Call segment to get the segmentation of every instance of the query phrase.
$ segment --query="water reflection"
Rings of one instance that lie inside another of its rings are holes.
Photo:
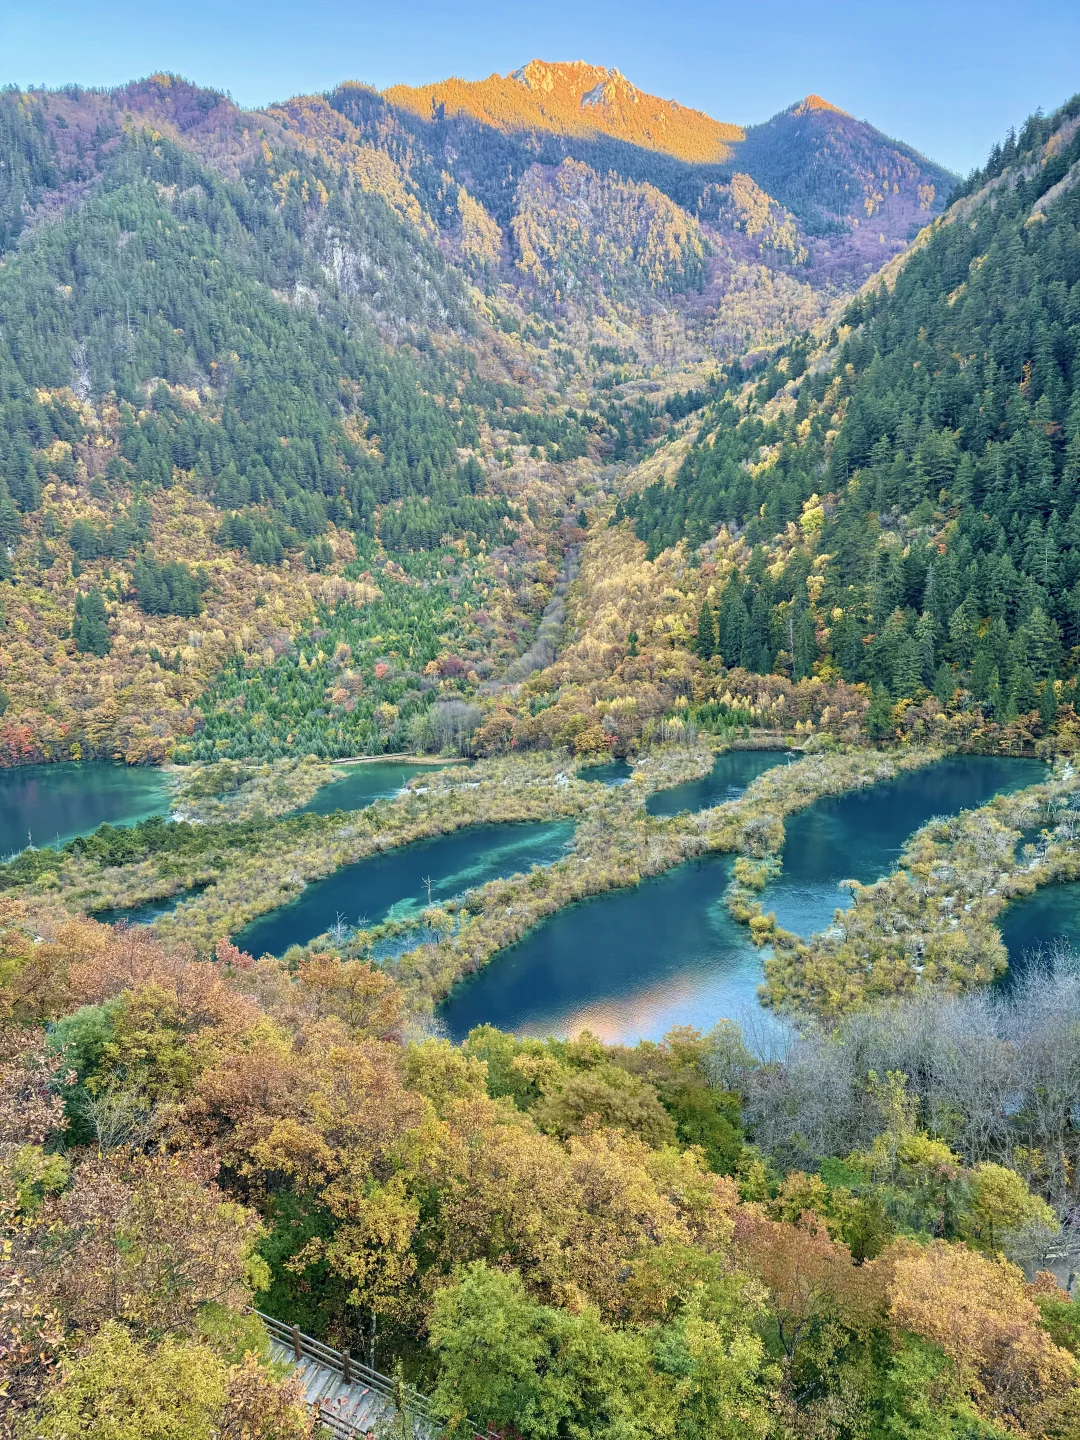
[[[721,899],[733,865],[731,856],[708,856],[643,882],[638,888],[596,897],[558,913],[456,990],[440,1012],[451,1036],[460,1040],[474,1025],[485,1023],[527,1034],[573,1034],[586,1027],[610,1039],[632,1043],[641,1038],[658,1039],[675,1024],[687,1024],[706,1029],[755,1005],[761,974],[760,956],[749,943],[746,930],[731,919]]]
[[[1055,946],[1067,945],[1075,955],[1080,955],[1080,880],[1042,886],[1030,895],[1013,901],[999,917],[999,929],[1009,957],[1010,970],[1004,979],[1006,985],[1022,974],[1033,958]]]
[[[160,770],[100,762],[64,763],[0,768],[0,858],[5,858],[31,844],[39,847],[62,844],[78,836],[90,833],[103,823],[131,825],[149,817],[166,813],[169,807],[168,779]]]
[[[578,773],[578,778],[585,781],[595,782],[611,786],[620,786],[626,784],[634,773],[631,765],[624,759],[617,759],[606,763],[581,769]]]

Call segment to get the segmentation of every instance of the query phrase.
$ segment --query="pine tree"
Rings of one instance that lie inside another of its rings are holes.
[[[935,672],[936,646],[938,630],[936,619],[931,612],[923,612],[915,626],[915,642],[918,652],[920,679],[924,685],[929,686],[933,683]]]
[[[1053,726],[1058,714],[1058,704],[1053,673],[1045,681],[1039,701],[1039,712],[1044,732],[1048,732]]]
[[[1027,665],[1021,664],[1016,667],[1010,689],[1010,697],[1017,715],[1024,715],[1037,708],[1039,698],[1035,676]]]
[[[921,668],[919,651],[916,641],[910,636],[905,636],[898,646],[892,670],[892,693],[899,698],[913,697],[922,684]]]
[[[818,656],[818,648],[815,627],[812,616],[808,610],[803,610],[796,621],[794,629],[793,666],[793,675],[796,680],[808,678],[812,674],[813,666]]]
[[[998,670],[995,665],[990,674],[986,689],[986,708],[992,718],[998,720],[1002,718],[1004,709],[1002,688]]]
[[[855,681],[861,678],[865,648],[863,644],[862,629],[852,613],[846,610],[831,630],[829,644],[833,658],[846,680]]]
[[[947,706],[952,700],[956,689],[956,677],[950,666],[944,661],[939,665],[934,678],[933,691],[936,697],[943,706]]]
[[[100,590],[93,588],[84,595],[76,596],[72,633],[78,651],[104,657],[111,652],[111,641],[104,604]]]
[[[725,665],[734,666],[740,663],[745,636],[749,625],[749,619],[738,578],[734,576],[726,588],[719,614],[719,646]]]
[[[873,740],[882,740],[892,737],[895,729],[893,718],[893,703],[887,691],[881,688],[874,693],[866,718],[867,732]]]
[[[953,658],[966,668],[971,663],[977,638],[977,629],[979,617],[977,606],[973,598],[969,594],[952,614],[949,624],[949,631]]]
[[[702,603],[698,618],[696,647],[698,655],[703,659],[710,659],[716,652],[716,628],[713,613],[706,598]]]
[[[0,478],[0,546],[14,546],[19,538],[22,526],[19,513],[9,494],[8,490],[2,478]]]

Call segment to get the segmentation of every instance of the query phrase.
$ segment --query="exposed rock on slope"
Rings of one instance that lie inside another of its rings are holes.
[[[550,63],[536,59],[507,76],[494,75],[476,82],[453,78],[424,87],[395,86],[384,93],[387,100],[428,120],[441,111],[451,115],[466,114],[502,130],[544,130],[571,136],[606,135],[693,162],[715,163],[730,157],[730,142],[743,139],[742,128],[714,120],[702,112],[641,92],[616,69],[596,66],[582,62]]]

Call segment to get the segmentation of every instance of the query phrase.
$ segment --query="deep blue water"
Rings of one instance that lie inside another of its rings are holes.
[[[999,930],[1009,955],[1010,976],[1023,973],[1028,954],[1059,941],[1069,942],[1074,954],[1080,955],[1080,881],[1045,885],[1030,895],[1014,901],[999,917]]]
[[[673,816],[685,810],[694,811],[712,807],[740,796],[752,781],[776,765],[788,763],[789,757],[784,751],[730,750],[719,754],[710,773],[703,778],[653,793],[646,802],[647,812],[655,816]]]
[[[94,830],[102,823],[129,824],[169,811],[168,781],[160,770],[101,762],[61,763],[0,769],[0,860],[32,844],[38,847],[57,844]]]
[[[450,1034],[457,1040],[481,1022],[525,1034],[570,1034],[587,1027],[607,1039],[632,1043],[640,1038],[658,1038],[674,1024],[689,1024],[706,1030],[722,1018],[738,1018],[753,1010],[763,957],[749,942],[747,931],[729,918],[721,900],[733,860],[722,855],[694,861],[628,890],[597,897],[552,916],[455,990],[440,1012]],[[766,889],[765,902],[790,927],[823,928],[844,896],[835,886],[844,877],[873,880],[890,869],[906,836],[932,816],[984,803],[993,793],[1034,783],[1046,773],[1040,762],[964,756],[939,763],[866,791],[818,802],[788,822],[785,864],[791,871]],[[757,1010],[754,1024],[769,1027],[768,1013]]]
[[[586,1026],[609,1039],[657,1038],[674,1024],[710,1025],[754,1006],[762,959],[724,909],[721,898],[733,863],[727,855],[694,861],[632,890],[601,896],[553,916],[455,992],[442,1011],[448,1028],[457,1038],[482,1021],[527,1033],[570,1033]],[[842,878],[871,881],[891,869],[907,836],[930,818],[981,804],[997,791],[1012,791],[1041,779],[1046,769],[1037,761],[983,757],[954,757],[865,791],[818,802],[788,820],[783,873],[765,889],[764,903],[785,927],[805,935],[828,924],[847,896],[835,887]],[[280,954],[292,944],[306,942],[342,917],[348,924],[414,916],[427,904],[426,876],[434,903],[491,880],[559,859],[573,833],[570,823],[475,826],[364,860],[308,887],[299,899],[255,922],[236,939],[248,950]],[[168,809],[167,780],[157,771],[88,762],[0,771],[0,855],[23,847],[28,832],[39,846],[88,832],[104,821],[127,824]],[[1080,882],[1046,888],[1009,908],[1001,929],[1015,965],[1024,950],[1064,935],[1080,948]],[[702,807],[737,795],[759,772],[787,758],[776,752],[734,751],[719,757],[710,777],[650,797],[653,814]],[[309,808],[354,808],[398,789],[412,767],[366,766],[322,791]],[[620,762],[583,773],[606,784],[624,779]],[[177,901],[143,907],[130,918],[147,921]]]
[[[427,907],[426,877],[430,877],[432,904],[447,900],[466,890],[561,858],[573,834],[573,825],[568,822],[476,826],[426,840],[359,861],[309,885],[298,899],[256,920],[233,940],[252,954],[281,954],[293,944],[302,944],[328,929],[340,916],[348,925],[375,924],[387,919],[407,919]]]
[[[708,1028],[722,1016],[734,1017],[756,1009],[756,992],[762,978],[760,956],[748,942],[746,930],[730,918],[721,898],[731,874],[732,856],[707,856],[645,881],[635,889],[600,895],[556,914],[454,991],[439,1013],[452,1039],[461,1041],[474,1026],[485,1023],[524,1034],[572,1034],[586,1028],[607,1041],[632,1043],[641,1038],[658,1039],[675,1024],[695,1024]]]
[[[781,927],[807,937],[831,924],[835,910],[849,905],[849,893],[836,889],[842,879],[856,879],[865,884],[891,872],[908,837],[932,818],[985,804],[995,793],[1016,791],[1045,778],[1046,765],[1033,759],[955,755],[870,788],[819,801],[785,821],[786,838],[781,875],[767,886],[762,899],[764,911],[774,911]]]

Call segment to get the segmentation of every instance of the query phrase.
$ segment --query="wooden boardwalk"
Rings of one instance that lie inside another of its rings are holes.
[[[318,1407],[320,1419],[339,1440],[355,1440],[373,1430],[378,1439],[436,1440],[442,1428],[432,1415],[426,1397],[405,1385],[362,1364],[345,1352],[338,1351],[263,1312],[255,1312],[268,1328],[273,1360],[290,1363],[293,1375],[301,1381],[308,1404]]]
[[[428,1399],[418,1391],[359,1362],[347,1352],[338,1351],[267,1314],[255,1310],[270,1335],[272,1359],[291,1365],[293,1375],[300,1379],[309,1405],[317,1406],[321,1422],[329,1428],[337,1440],[361,1440],[372,1430],[378,1440],[436,1440],[443,1432],[443,1426],[433,1413]],[[478,1428],[472,1432],[473,1440],[500,1440],[494,1433]]]

